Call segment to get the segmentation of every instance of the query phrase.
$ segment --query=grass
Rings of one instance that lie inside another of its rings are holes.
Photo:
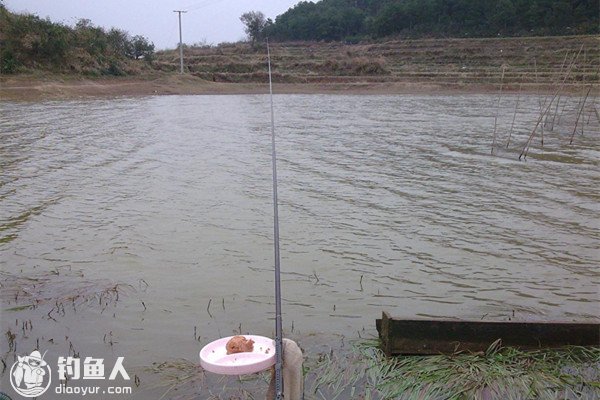
[[[242,400],[263,399],[269,384],[270,372],[266,371],[256,374],[237,376],[231,376],[211,374],[205,374],[203,369],[195,362],[184,359],[176,359],[154,364],[144,370],[153,375],[152,383],[148,389],[158,393],[158,400],[168,399],[173,400],[190,400],[200,398],[212,400],[229,399]]]
[[[495,343],[484,353],[429,356],[406,356],[387,358],[379,348],[377,340],[360,340],[353,343],[351,350],[305,355],[305,400],[317,399],[324,400],[347,399],[468,400],[565,399],[600,399],[600,347],[569,347],[561,349],[525,352],[512,348],[502,348],[499,342]],[[269,372],[239,377],[223,376],[204,373],[197,363],[186,360],[173,360],[154,365],[146,370],[159,379],[152,379],[164,398],[188,400],[197,397],[199,393],[211,399],[263,399],[268,386]]]
[[[498,342],[491,346],[485,354],[467,354],[428,356],[410,356],[387,358],[378,347],[378,341],[356,341],[350,354],[339,356],[333,353],[323,355],[308,369],[307,382],[313,381],[307,392],[309,398],[336,399],[356,398],[363,399],[375,398],[392,399],[576,399],[600,399],[600,347],[589,348],[572,347],[556,350],[542,350],[526,352],[511,348],[501,348]]]

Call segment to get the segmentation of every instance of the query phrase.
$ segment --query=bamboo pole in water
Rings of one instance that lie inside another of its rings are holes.
[[[551,123],[550,130],[551,131],[553,131],[555,126],[555,122],[558,114],[558,110],[560,105],[561,99],[562,101],[560,94],[556,103],[556,106]],[[566,100],[565,103],[566,105]],[[564,108],[564,105],[563,106]]]
[[[570,96],[568,96],[568,97],[563,104],[563,105],[559,114],[558,115],[557,121],[556,124],[559,125],[560,125],[561,120],[564,113],[569,102],[570,98]]]
[[[537,90],[538,103],[540,110],[541,111],[543,107],[542,102],[542,98],[538,75],[537,62],[536,58],[534,57],[533,62],[534,60],[534,69],[535,83]]]
[[[588,118],[588,126],[591,122],[591,118],[595,115],[599,123],[600,123],[600,114],[596,105],[597,97],[597,95],[595,94],[591,102],[590,112]]]
[[[550,130],[552,131],[554,128],[555,121],[559,106],[561,98],[561,95],[559,94],[554,115],[553,116]],[[563,72],[568,56],[570,52],[571,51],[567,50],[560,69],[559,75],[557,80],[557,84],[560,80],[560,76],[562,76]]]
[[[496,141],[497,125],[498,118],[503,89],[503,85],[506,67],[503,64],[500,86],[498,101],[494,123],[493,140],[491,152],[492,156],[494,154],[494,150]]]
[[[532,140],[536,132],[546,113],[548,112],[557,96],[561,93],[565,85],[567,80],[571,73],[577,59],[578,59],[579,55],[583,49],[583,44],[578,53],[574,56],[564,77],[560,86],[556,90],[545,110],[542,111],[537,121],[524,146],[522,151],[519,156],[520,161],[522,157],[526,157]]]
[[[544,143],[544,135],[545,123],[542,123],[540,129],[541,147],[543,147]],[[549,109],[545,112],[545,117],[547,121],[548,115],[548,113]]]
[[[510,147],[509,146],[516,119],[517,112],[519,104],[521,94],[522,84],[520,84],[519,90],[516,102],[512,121],[508,139],[507,141],[506,148]]]
[[[588,97],[591,90],[591,87],[589,87],[581,105],[579,109],[575,123],[575,126],[572,133],[569,144],[571,145],[573,142],[574,137],[577,129],[578,123],[582,113],[585,106],[585,103]]]

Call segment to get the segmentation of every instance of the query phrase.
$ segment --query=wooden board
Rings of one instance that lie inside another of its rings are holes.
[[[484,351],[498,339],[502,339],[502,346],[509,346],[527,350],[545,348],[556,348],[568,345],[589,346],[600,346],[600,324],[588,323],[544,322],[500,322],[478,321],[442,320],[412,320],[393,318],[384,310],[382,318],[375,320],[381,341],[382,350],[389,356],[396,354],[417,354],[421,355],[444,354],[451,354],[462,351],[477,352]]]

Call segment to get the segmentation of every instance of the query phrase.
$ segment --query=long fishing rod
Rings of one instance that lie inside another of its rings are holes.
[[[270,103],[271,125],[272,160],[273,180],[274,227],[274,245],[275,267],[275,292],[276,314],[276,334],[275,341],[276,353],[275,376],[275,396],[276,400],[283,400],[283,380],[282,373],[283,357],[282,334],[281,298],[280,277],[280,259],[279,236],[278,202],[277,187],[277,179],[276,156],[274,116],[271,64],[268,37],[266,42],[267,46],[268,66]]]

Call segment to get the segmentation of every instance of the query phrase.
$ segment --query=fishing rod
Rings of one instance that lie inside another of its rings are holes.
[[[271,126],[272,167],[273,181],[274,226],[274,247],[275,269],[275,280],[276,328],[275,342],[276,352],[275,375],[275,400],[283,400],[283,380],[282,373],[283,357],[282,334],[281,298],[280,277],[280,259],[279,236],[278,202],[277,187],[276,149],[275,140],[274,113],[272,84],[271,61],[268,37],[266,41],[267,48],[270,102]]]

